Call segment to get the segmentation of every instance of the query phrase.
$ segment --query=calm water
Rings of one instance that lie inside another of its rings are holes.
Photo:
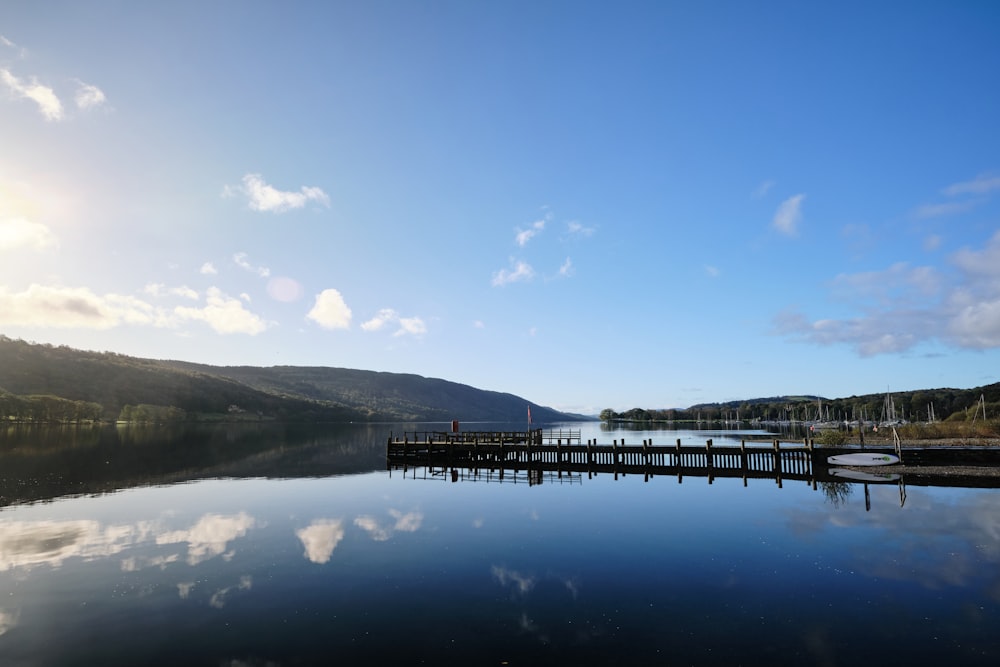
[[[684,478],[547,475],[539,485],[520,475],[470,477],[384,470],[384,445],[389,432],[406,426],[224,428],[197,430],[25,430],[0,433],[0,665],[211,665],[420,664],[858,665],[890,660],[911,664],[997,665],[1000,657],[1000,490],[912,487],[882,484],[859,484],[812,488],[808,483]],[[724,434],[601,431],[600,424],[581,424],[584,439],[672,442],[677,436],[698,444]]]

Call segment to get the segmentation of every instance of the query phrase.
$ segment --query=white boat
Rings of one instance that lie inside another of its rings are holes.
[[[868,466],[875,466],[888,465],[899,463],[900,459],[897,455],[893,454],[869,452],[859,452],[830,456],[827,459],[828,464],[833,465]]]

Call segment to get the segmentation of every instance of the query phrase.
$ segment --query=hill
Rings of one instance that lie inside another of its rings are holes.
[[[801,395],[748,399],[715,403],[703,403],[684,409],[646,409],[636,408],[620,413],[609,410],[602,411],[602,419],[625,421],[700,421],[751,420],[770,421],[849,420],[882,421],[892,418],[909,421],[961,421],[983,419],[984,413],[992,419],[1000,413],[1000,382],[968,389],[944,388],[926,389],[835,398]]]
[[[413,375],[324,367],[225,367],[131,357],[108,352],[100,353],[15,340],[0,335],[0,417],[37,421],[73,421],[98,417],[110,421],[124,415],[152,415],[159,419],[265,419],[295,421],[439,421],[443,420],[525,422],[529,404],[535,421],[541,422],[582,419],[579,415],[565,414],[514,395],[478,389],[458,383]]]

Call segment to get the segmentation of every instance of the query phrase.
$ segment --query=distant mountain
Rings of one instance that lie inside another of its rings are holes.
[[[128,406],[147,406],[192,418],[260,418],[296,421],[469,421],[526,422],[528,405],[536,423],[588,418],[543,407],[515,395],[483,390],[457,383],[414,375],[322,367],[221,367],[183,362],[147,359],[24,342],[0,335],[0,414],[2,418],[17,410],[54,419],[68,411],[93,409],[104,419],[117,419]]]

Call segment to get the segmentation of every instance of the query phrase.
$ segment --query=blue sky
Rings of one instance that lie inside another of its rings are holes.
[[[832,397],[934,387],[972,387],[1000,380],[1000,4],[989,2],[299,2],[8,2],[0,6],[0,334],[37,342],[223,365],[316,365],[411,373],[512,393],[564,410],[688,407],[694,403],[799,393]]]

